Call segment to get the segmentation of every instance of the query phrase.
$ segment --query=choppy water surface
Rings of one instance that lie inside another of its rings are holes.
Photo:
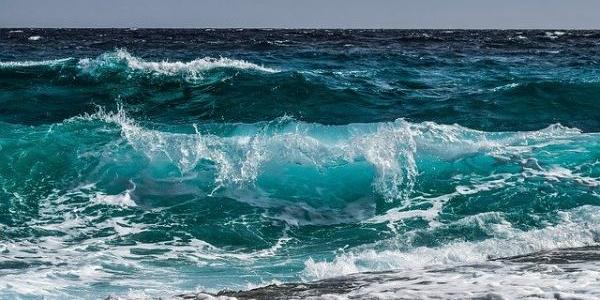
[[[273,283],[306,282],[347,275],[345,282],[368,282],[370,289],[328,291],[341,297],[411,298],[528,297],[600,297],[600,273],[596,261],[576,262],[576,267],[556,263],[523,265],[489,259],[553,249],[597,245],[600,234],[600,31],[391,31],[323,30],[82,30],[0,29],[0,298],[102,298],[107,296],[148,297],[252,288]],[[383,272],[379,281],[358,272]]]

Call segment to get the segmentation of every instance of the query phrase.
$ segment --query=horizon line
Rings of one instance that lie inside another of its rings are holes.
[[[517,27],[495,28],[489,27],[491,28],[451,28],[453,27],[445,28],[440,27],[424,28],[400,27],[396,28],[392,27],[150,27],[126,26],[104,27],[86,27],[68,26],[60,27],[50,26],[46,27],[38,26],[16,27],[8,27],[0,26],[0,29],[131,29],[183,29],[196,30],[200,29],[227,30],[237,30],[241,29],[256,30],[457,30],[461,31],[476,30],[482,31],[485,30],[526,30],[530,31],[541,30],[564,30],[573,31],[578,30],[585,31],[600,31],[600,28],[546,28],[527,27],[521,28]]]

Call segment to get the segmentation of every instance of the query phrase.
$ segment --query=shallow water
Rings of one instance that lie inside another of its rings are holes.
[[[102,298],[107,296],[150,297],[187,293],[245,289],[281,282],[306,282],[362,272],[392,271],[439,283],[421,290],[410,280],[393,287],[398,290],[414,289],[414,297],[437,297],[473,289],[459,297],[479,297],[478,290],[491,290],[500,297],[571,295],[597,298],[598,264],[580,261],[577,272],[526,269],[488,259],[551,249],[595,245],[599,242],[600,166],[600,33],[593,31],[450,31],[226,30],[90,30],[0,29],[0,298]],[[399,297],[378,288],[366,291],[381,298]],[[472,274],[479,274],[477,284],[469,285]],[[530,287],[547,284],[535,293]]]
[[[274,284],[246,291],[222,291],[217,296],[203,293],[176,295],[181,299],[215,299],[209,297],[216,297],[222,299],[376,299],[502,299],[510,298],[529,299],[595,299],[600,292],[597,288],[597,274],[600,249],[595,246],[547,251],[505,258],[494,259],[494,262],[485,262],[450,267],[434,266],[409,270],[399,270],[359,273],[307,283],[286,283]]]

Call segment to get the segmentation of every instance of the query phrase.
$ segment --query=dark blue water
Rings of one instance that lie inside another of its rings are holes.
[[[544,250],[597,244],[600,230],[600,31],[463,31],[333,30],[0,29],[0,297],[99,298],[114,295],[133,297],[168,296],[184,292],[244,289],[276,282],[309,281],[360,272],[395,270],[412,273],[431,268],[488,263],[487,259]],[[481,269],[483,289],[510,297],[528,295],[534,286],[549,285],[536,293],[598,296],[599,270],[595,266],[569,275],[545,278],[546,272],[526,272],[532,286],[524,288],[514,274],[524,271],[501,265],[502,277]],[[446,297],[469,287],[459,285],[431,288]],[[465,273],[448,271],[445,280]],[[500,277],[510,284],[493,287]]]

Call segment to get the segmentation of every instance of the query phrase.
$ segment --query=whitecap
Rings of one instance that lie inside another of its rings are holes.
[[[102,204],[115,206],[128,207],[132,207],[137,206],[135,202],[131,197],[130,191],[126,191],[118,195],[97,194],[91,201],[96,204]]]
[[[73,59],[71,58],[66,58],[62,59],[49,60],[35,61],[12,61],[0,62],[0,68],[28,67],[49,66],[49,67],[58,66],[66,62],[68,62]]]
[[[82,72],[93,75],[108,71],[112,69],[117,70],[122,66],[131,71],[138,71],[147,72],[158,75],[175,76],[181,75],[191,79],[200,78],[202,73],[213,69],[220,68],[248,69],[270,73],[276,72],[278,70],[258,65],[247,61],[221,57],[217,58],[206,57],[193,60],[188,62],[174,61],[148,61],[137,57],[124,50],[121,49],[114,52],[104,54],[94,59],[85,58],[79,61],[78,66]]]
[[[503,90],[508,90],[513,89],[521,85],[518,83],[509,83],[509,84],[498,86],[490,89],[489,91],[494,92],[500,91]]]

